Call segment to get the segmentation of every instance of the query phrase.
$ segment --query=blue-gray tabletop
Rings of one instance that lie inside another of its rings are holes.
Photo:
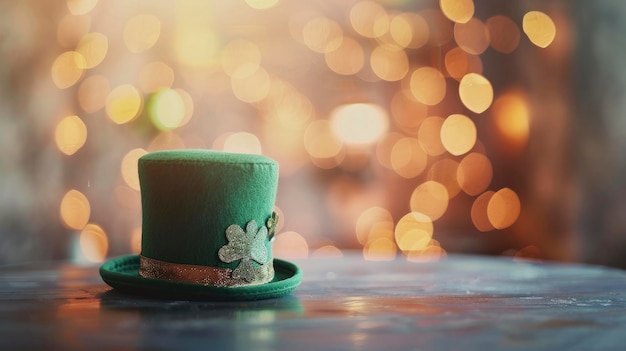
[[[355,253],[339,258],[295,260],[304,272],[303,284],[292,294],[284,298],[247,302],[171,301],[122,294],[104,284],[97,273],[98,266],[53,263],[0,267],[0,350],[168,350],[468,350],[626,350],[626,271],[588,265],[527,262],[515,262],[508,258],[454,255],[438,262],[416,263],[401,259],[378,262],[365,261]]]

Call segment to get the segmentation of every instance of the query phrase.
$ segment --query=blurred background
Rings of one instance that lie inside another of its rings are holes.
[[[626,266],[626,188],[620,184],[626,163],[624,154],[626,70],[622,70],[626,7],[621,1],[367,0],[100,1],[96,0],[1,1],[0,19],[0,264],[63,258],[88,263],[141,250],[141,212],[136,159],[150,151],[179,148],[198,148],[262,154],[278,160],[281,166],[277,210],[281,216],[274,256],[287,258],[338,256],[355,249],[370,261],[400,257],[413,261],[436,261],[453,252]]]

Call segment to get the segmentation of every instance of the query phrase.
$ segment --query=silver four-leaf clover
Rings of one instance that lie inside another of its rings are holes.
[[[238,265],[232,273],[232,279],[242,279],[249,283],[253,282],[263,275],[262,267],[258,268],[253,265],[252,260],[261,265],[263,265],[269,262],[268,251],[264,241],[268,235],[268,229],[264,226],[257,228],[256,220],[252,220],[247,223],[245,232],[239,225],[234,224],[229,226],[226,230],[226,236],[228,240],[228,244],[224,245],[218,252],[219,258],[224,262],[229,263],[240,260]]]

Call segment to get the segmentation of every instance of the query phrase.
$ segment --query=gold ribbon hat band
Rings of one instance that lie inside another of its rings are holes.
[[[263,274],[264,278],[250,282],[243,278],[237,278],[233,276],[234,270],[227,268],[210,267],[206,266],[166,262],[149,258],[144,256],[140,256],[140,264],[139,275],[145,278],[174,281],[187,283],[200,284],[209,286],[226,287],[231,287],[255,285],[266,283],[272,279],[274,275],[273,264],[266,265],[266,274]]]

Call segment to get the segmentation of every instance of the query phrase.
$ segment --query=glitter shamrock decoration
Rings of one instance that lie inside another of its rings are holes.
[[[274,211],[271,216],[267,221],[266,225],[268,230],[268,236],[270,241],[273,241],[275,237],[276,228],[278,224],[279,218],[278,214]]]
[[[247,223],[245,232],[239,225],[234,224],[229,226],[226,230],[226,236],[228,240],[228,244],[224,245],[218,252],[219,258],[224,262],[229,263],[240,260],[238,266],[232,273],[232,278],[237,279],[242,279],[250,283],[262,279],[265,274],[265,269],[254,267],[252,260],[264,266],[268,261],[268,251],[265,245],[265,239],[268,235],[267,228],[264,226],[258,229],[255,220],[252,220]]]

